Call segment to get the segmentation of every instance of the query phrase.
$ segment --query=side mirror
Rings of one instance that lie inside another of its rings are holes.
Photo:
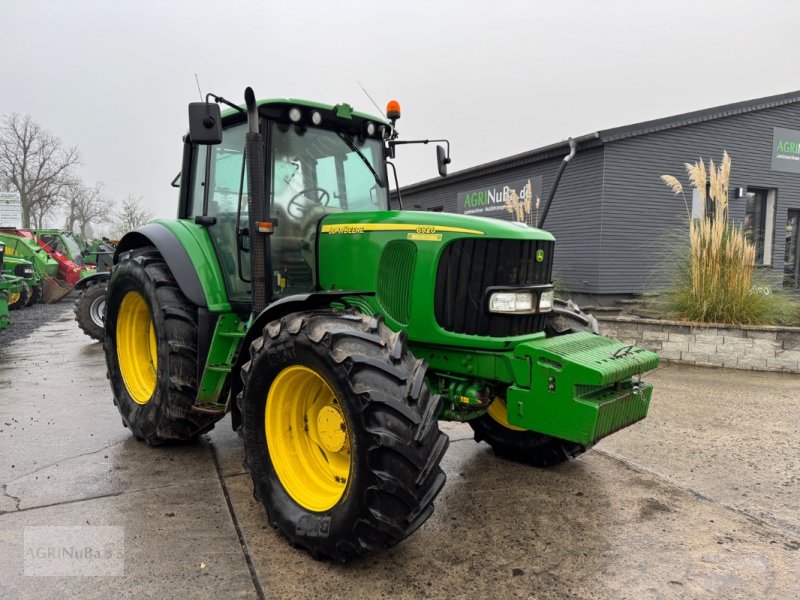
[[[221,143],[222,139],[221,115],[219,105],[215,103],[197,102],[189,103],[189,121],[190,137],[192,142],[201,145],[213,145]]]
[[[440,145],[436,145],[437,161],[437,165],[440,176],[445,177],[447,174],[447,165],[451,162],[449,157],[446,154],[444,147]]]

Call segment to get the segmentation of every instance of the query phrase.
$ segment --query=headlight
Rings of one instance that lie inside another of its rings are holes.
[[[488,309],[491,313],[514,314],[527,314],[549,312],[553,310],[554,298],[554,291],[550,288],[524,289],[499,291],[490,293],[488,300]]]
[[[24,265],[20,264],[21,265],[16,265],[14,271],[14,275],[27,278],[31,277],[33,273],[32,267],[28,265]]]
[[[548,312],[552,311],[554,303],[554,293],[553,289],[548,291],[542,292],[539,299],[539,312]]]
[[[292,122],[296,123],[300,121],[302,117],[302,113],[299,108],[295,107],[292,107],[289,112],[289,117]]]
[[[536,312],[533,305],[534,299],[534,292],[494,292],[489,299],[489,311],[496,313],[527,313]]]

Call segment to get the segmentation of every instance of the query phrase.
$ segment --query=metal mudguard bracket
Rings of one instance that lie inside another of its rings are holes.
[[[523,343],[515,348],[515,356],[528,360],[531,369],[530,388],[517,385],[510,386],[507,395],[508,420],[510,424],[530,430],[587,445],[591,445],[606,436],[644,418],[647,414],[653,386],[639,381],[640,374],[658,367],[659,357],[653,352],[590,333],[577,333]]]

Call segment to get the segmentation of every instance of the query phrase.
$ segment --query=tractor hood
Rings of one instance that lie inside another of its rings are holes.
[[[326,215],[319,224],[318,282],[323,291],[374,290],[376,294],[358,300],[361,311],[382,314],[393,330],[405,330],[412,342],[492,349],[507,348],[520,341],[542,336],[545,314],[490,314],[486,295],[497,289],[542,288],[551,284],[554,238],[550,233],[520,224],[491,219],[432,212],[385,212],[351,212]]]
[[[508,239],[528,239],[555,241],[554,237],[548,232],[530,227],[522,223],[502,221],[494,218],[476,217],[440,212],[392,211],[379,212],[348,212],[329,214],[322,221],[321,234],[326,235],[357,235],[370,232],[395,232],[399,238],[412,240],[419,239],[418,235],[430,234],[435,237],[424,241],[448,241],[452,234]]]

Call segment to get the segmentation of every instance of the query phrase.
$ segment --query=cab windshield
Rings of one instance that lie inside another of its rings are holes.
[[[272,205],[278,213],[284,213],[292,220],[301,220],[309,212],[327,212],[387,210],[388,201],[382,143],[380,139],[352,137],[344,133],[318,128],[304,128],[272,122],[271,126],[272,158]]]

